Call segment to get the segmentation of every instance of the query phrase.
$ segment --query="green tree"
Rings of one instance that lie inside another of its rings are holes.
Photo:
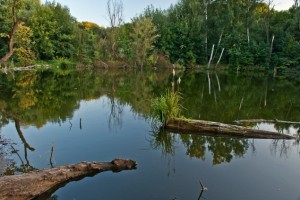
[[[38,59],[43,59],[41,60],[48,59],[53,59],[55,54],[54,49],[54,45],[52,42],[53,35],[55,34],[55,27],[57,22],[52,18],[54,14],[50,7],[42,5],[37,8],[33,13],[32,17],[30,19],[30,26],[34,33],[33,37],[35,42],[34,49]]]
[[[48,3],[48,2],[44,5],[42,5],[35,9],[30,19],[30,26],[33,31],[33,36],[35,44],[34,50],[38,58],[44,60],[51,60],[57,58],[72,58],[75,53],[75,49],[74,45],[76,45],[75,30],[78,27],[74,18],[71,16],[68,8],[62,6],[58,3]]]
[[[131,34],[132,28],[133,28],[131,23],[127,23],[119,27],[118,34],[116,35],[117,51],[117,57],[123,61],[128,61],[128,59],[132,58],[133,51],[132,46],[132,41]]]
[[[104,28],[97,25],[97,24],[90,22],[83,22],[78,24],[79,28],[79,29],[75,30],[76,32],[76,36],[78,44],[76,47],[76,60],[83,64],[88,65],[96,65],[97,67],[97,62],[103,58],[103,55],[101,55],[101,48],[99,45],[101,39],[106,37],[106,33]]]
[[[1,23],[0,30],[0,64],[6,62],[13,55],[14,51],[15,35],[18,29],[21,22],[26,22],[26,19],[31,15],[32,11],[36,6],[40,5],[40,1],[38,0],[1,0],[0,3],[0,25]]]
[[[151,50],[153,50],[155,41],[158,36],[156,33],[156,28],[151,19],[144,17],[140,17],[142,18],[134,19],[133,22],[132,31],[131,36],[133,41],[132,44],[133,53],[133,57],[136,62],[136,64],[142,67],[151,54]]]

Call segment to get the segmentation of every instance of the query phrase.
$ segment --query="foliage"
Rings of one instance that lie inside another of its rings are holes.
[[[80,23],[78,23],[79,27],[87,31],[91,31],[95,33],[99,33],[99,34],[105,29],[96,24],[92,22],[85,21]]]
[[[21,23],[15,36],[15,51],[17,64],[21,66],[27,66],[31,64],[32,64],[35,59],[35,55],[33,51],[31,49],[33,45],[31,38],[33,34],[32,30],[28,27],[23,24],[25,23]]]
[[[106,37],[106,33],[104,28],[101,27],[94,23],[88,22],[83,22],[78,24],[79,29],[75,29],[75,36],[77,43],[76,49],[74,57],[75,57],[75,60],[84,65],[88,65],[88,66],[92,65],[97,62],[97,60],[101,59],[104,57],[101,53],[101,45],[100,43],[101,39]]]
[[[165,94],[159,97],[154,99],[151,104],[152,116],[157,119],[161,119],[160,120],[163,124],[167,124],[170,119],[176,118],[180,116],[181,111],[182,107],[180,103],[181,97],[180,93],[178,92],[173,92],[167,91]]]
[[[31,1],[27,0],[0,0],[0,25],[1,23],[0,30],[0,54],[1,62],[5,62],[13,55],[14,51],[14,44],[15,42],[14,37],[20,26],[20,22],[24,21],[25,22],[27,18],[31,15],[33,9],[40,4],[40,0],[35,0]],[[33,53],[28,50],[25,43],[19,47],[19,58],[24,55],[25,57],[21,63],[24,61],[27,62],[31,62],[34,57]],[[30,31],[23,35],[25,37],[30,36]],[[22,28],[24,29],[18,33],[22,32],[27,29]],[[20,28],[24,27],[24,23],[22,27]]]
[[[128,23],[119,27],[119,30],[116,37],[117,55],[117,57],[118,59],[127,61],[134,55],[132,55],[134,51],[132,47],[132,40],[131,36],[132,28],[132,24]]]
[[[143,66],[145,62],[149,56],[150,51],[153,50],[155,41],[158,36],[156,33],[156,28],[152,22],[153,21],[149,18],[143,17],[136,19],[133,20],[132,31],[131,35],[132,39],[133,58],[135,61],[139,66]]]
[[[75,36],[75,27],[77,27],[74,18],[70,15],[68,7],[63,7],[57,3],[47,3],[38,7],[33,13],[30,19],[30,26],[32,29],[34,34],[33,36],[35,43],[35,51],[38,58],[44,60],[51,60],[60,57],[72,58],[75,53],[75,47],[76,43]]]
[[[12,63],[16,63],[21,66],[31,63],[36,59],[46,61],[61,59],[71,60],[79,63],[83,66],[102,66],[106,63],[134,63],[139,66],[148,66],[155,65],[160,57],[179,66],[194,67],[200,65],[207,65],[213,44],[215,49],[212,59],[212,64],[216,64],[221,55],[222,49],[225,49],[220,64],[225,64],[233,68],[256,69],[273,69],[279,67],[288,71],[299,71],[300,61],[299,57],[300,51],[300,8],[296,1],[293,7],[285,11],[273,10],[272,5],[260,0],[220,0],[216,1],[208,0],[180,0],[174,5],[165,10],[156,9],[152,6],[147,7],[141,15],[133,19],[131,23],[123,24],[123,3],[118,0],[108,0],[107,5],[108,17],[112,27],[104,28],[92,22],[77,22],[67,7],[55,2],[46,1],[44,5],[38,0],[0,0],[0,57],[4,56],[8,50],[9,35],[16,19],[23,20],[22,29],[18,32],[28,41],[24,43],[16,41],[16,51]],[[270,44],[273,36],[275,37],[274,43]]]
[[[213,58],[213,62],[216,63],[221,53],[223,47],[225,50],[221,63],[228,64],[232,67],[246,67],[250,68],[253,66],[273,67],[287,64],[287,68],[295,68],[299,63],[297,54],[299,54],[299,36],[300,30],[298,17],[299,7],[294,7],[287,11],[277,11],[272,9],[272,5],[265,4],[260,1],[230,0],[211,1],[181,0],[178,3],[166,10],[159,10],[149,6],[145,11],[145,16],[150,17],[157,28],[157,33],[161,36],[156,44],[156,50],[165,55],[174,63],[183,64],[187,66],[195,66],[195,64],[207,64],[209,58],[212,45],[216,46],[215,52]],[[270,56],[271,38],[273,34],[275,36],[274,47]],[[292,61],[288,63],[280,61],[283,59]],[[271,60],[267,59],[271,57]]]
[[[51,62],[52,66],[53,66],[57,69],[65,70],[70,69],[74,69],[76,65],[73,61],[65,58],[60,58],[56,59]]]

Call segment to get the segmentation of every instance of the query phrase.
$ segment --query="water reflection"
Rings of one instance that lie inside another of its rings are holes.
[[[17,172],[25,173],[23,172],[28,172],[35,169],[30,163],[28,159],[28,150],[31,151],[35,151],[35,148],[34,148],[29,144],[25,138],[21,129],[20,123],[20,119],[16,116],[9,112],[4,109],[1,109],[0,112],[1,113],[14,120],[16,131],[24,146],[24,155],[25,163],[22,158],[19,154],[17,149],[14,148],[13,144],[8,145],[8,143],[7,142],[5,146],[10,146],[10,151],[12,154],[16,154],[18,158],[21,163],[20,167],[15,166],[15,163],[11,164],[10,174],[11,173],[13,174]],[[13,165],[14,167],[11,166]]]
[[[224,163],[229,163],[235,158],[241,158],[250,150],[252,154],[256,154],[255,139],[228,137],[215,137],[208,135],[209,136],[202,135],[181,133],[175,133],[162,129],[154,129],[157,131],[152,131],[150,135],[151,136],[150,143],[152,148],[161,150],[163,155],[170,158],[175,155],[176,145],[183,144],[186,154],[191,158],[197,158],[202,160],[206,160],[206,156],[211,155],[212,159],[212,165],[218,165]],[[281,157],[288,157],[290,148],[291,150],[293,145],[299,147],[299,140],[272,140],[270,147],[270,151],[273,155]]]
[[[123,110],[125,105],[130,105],[132,113],[149,119],[150,107],[150,101],[170,87],[170,82],[175,79],[171,71],[122,71],[112,71],[57,71],[19,72],[11,76],[0,74],[0,128],[9,123],[9,119],[13,120],[17,131],[24,145],[25,152],[34,150],[23,136],[20,126],[35,126],[40,128],[50,122],[60,124],[69,121],[71,131],[73,124],[71,120],[75,111],[79,109],[81,100],[89,101],[106,95],[108,99],[107,105],[110,109],[108,116],[108,125],[109,129],[121,128],[124,120]],[[202,73],[177,71],[176,78],[180,77],[181,83],[179,89],[183,97],[184,116],[222,122],[230,123],[238,119],[253,119],[258,118],[300,121],[300,100],[299,87],[291,81],[285,80],[278,80],[268,77],[235,75],[229,74],[220,74],[208,72]],[[165,154],[174,154],[174,145],[176,138],[180,139],[186,148],[187,155],[201,159],[205,159],[205,152],[210,151],[213,156],[213,165],[231,161],[233,157],[241,157],[250,147],[254,150],[254,144],[245,139],[225,138],[215,138],[206,136],[186,135],[176,135],[159,131],[151,142],[154,148],[160,147]],[[276,131],[283,132],[299,133],[300,125],[280,124],[271,125]],[[263,128],[260,123],[248,124],[248,126]],[[79,128],[83,129],[82,118],[79,118]]]
[[[8,157],[8,151],[7,146],[9,145],[10,141],[5,140],[1,134],[1,128],[0,131],[0,177],[4,175],[10,175],[9,170],[13,165],[13,160]]]
[[[288,80],[280,80],[267,77],[236,75],[229,74],[225,76],[221,74],[214,76],[208,72],[206,73],[185,73],[181,85],[184,102],[184,107],[189,108],[184,111],[184,116],[188,117],[221,122],[231,123],[235,120],[240,119],[276,119],[292,121],[300,121],[299,117],[296,116],[300,114],[299,89],[298,84]]]
[[[0,139],[0,176],[8,175],[12,175],[18,173],[22,173],[31,171],[37,169],[30,165],[27,155],[27,151],[24,156],[25,162],[24,161],[19,153],[19,150],[16,149],[11,141],[4,141]],[[19,158],[16,160],[12,158],[12,155],[15,155]],[[16,164],[20,162],[21,163],[20,165]],[[25,150],[26,152],[26,147]]]
[[[288,158],[290,154],[290,153],[295,145],[298,149],[299,147],[300,141],[298,140],[290,141],[292,140],[273,140],[270,146],[270,151],[272,155],[278,155],[280,157]],[[299,154],[300,156],[300,152],[299,150]]]
[[[112,110],[109,114],[111,127],[122,124],[122,105],[130,105],[133,112],[145,117],[149,117],[149,106],[152,99],[162,94],[170,86],[173,76],[171,71],[125,71],[121,70],[117,71],[89,71],[57,72],[53,71],[37,72],[18,72],[13,77],[0,73],[0,109],[4,109],[19,117],[24,125],[33,125],[37,127],[42,127],[49,122],[62,123],[72,118],[74,111],[79,109],[80,100],[90,101],[104,95],[111,99],[109,106]],[[178,71],[175,78],[181,77],[180,91],[183,97],[184,117],[195,118],[230,123],[239,119],[277,119],[291,121],[300,121],[300,100],[299,87],[293,81],[285,80],[279,80],[267,77],[254,77],[233,74],[220,74],[208,72],[203,73]],[[285,126],[276,124],[275,128],[279,131]]]
[[[254,128],[261,128],[267,130],[275,129],[273,130],[276,131],[280,133],[284,133],[291,134],[296,137],[299,137],[300,133],[300,122],[295,122],[278,120],[276,119],[272,120],[256,119],[252,119],[248,120],[239,120],[235,121],[235,123]]]
[[[151,134],[152,138],[150,141],[151,146],[155,149],[161,149],[163,154],[163,155],[174,156],[177,143],[182,143],[185,148],[186,154],[191,158],[197,158],[203,160],[205,160],[208,152],[212,155],[212,164],[216,165],[224,163],[230,163],[234,157],[237,158],[243,157],[243,156],[248,150],[250,145],[252,146],[252,150],[255,151],[255,144],[250,142],[254,140],[228,137],[216,137],[200,135],[192,134],[178,134],[170,132],[166,130],[159,130],[156,134]]]
[[[225,137],[212,137],[207,135],[181,134],[155,130],[149,134],[150,124],[150,100],[165,92],[166,88],[170,89],[173,78],[172,70],[155,72],[151,71],[122,71],[44,72],[16,73],[13,77],[0,74],[0,131],[0,141],[4,140],[1,136],[14,139],[5,146],[0,143],[0,162],[5,161],[10,169],[18,169],[2,172],[7,174],[20,173],[24,169],[21,159],[27,168],[43,168],[88,160],[108,160],[115,156],[136,158],[142,168],[133,173],[114,176],[107,174],[74,183],[53,194],[53,199],[94,199],[96,195],[110,199],[170,199],[175,196],[181,199],[231,199],[233,190],[235,199],[285,199],[281,196],[293,199],[297,192],[294,188],[299,184],[299,177],[296,172],[299,161],[299,141],[245,139]],[[238,119],[276,119],[300,122],[300,103],[299,84],[289,80],[270,79],[265,77],[209,73],[209,78],[206,72],[176,71],[175,82],[180,76],[181,80],[179,89],[183,96],[184,116],[222,122],[232,123]],[[298,125],[276,124],[255,124],[249,126],[293,134],[300,130]],[[209,191],[202,194],[198,180],[203,180]],[[250,192],[248,188],[255,191],[260,195],[264,194],[266,198]],[[124,182],[135,189],[130,190],[124,187]],[[285,176],[288,181],[280,182],[282,178],[277,175]],[[123,134],[114,134],[116,129]],[[155,195],[152,191],[159,191]],[[281,191],[275,191],[280,187]]]
[[[38,127],[43,127],[47,122],[62,123],[72,118],[73,112],[79,109],[79,102],[83,100],[89,101],[104,96],[110,98],[110,105],[111,111],[109,115],[111,126],[121,123],[122,106],[128,104],[132,105],[133,111],[142,115],[148,115],[150,109],[149,104],[150,100],[164,90],[164,86],[169,74],[148,72],[122,71],[106,71],[104,74],[103,71],[87,71],[83,73],[78,71],[61,73],[55,72],[47,71],[45,72],[22,72],[16,73],[14,78],[0,73],[0,109],[4,109],[19,117],[24,126],[31,125]]]
[[[121,128],[123,123],[122,118],[123,117],[122,115],[124,107],[121,102],[117,98],[111,97],[109,101],[109,105],[108,106],[110,111],[108,119],[108,125],[110,129],[117,128]]]

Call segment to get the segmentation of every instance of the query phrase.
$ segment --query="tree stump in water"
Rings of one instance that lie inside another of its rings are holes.
[[[135,169],[137,164],[134,160],[115,159],[111,162],[82,162],[78,164],[71,165],[67,165],[54,168],[35,171],[19,175],[9,176],[5,176],[0,178],[0,200],[18,200],[37,199],[35,198],[43,199],[59,188],[72,181],[81,179],[87,176],[92,176],[96,174],[101,172],[108,171],[118,172],[124,170],[128,170]]]

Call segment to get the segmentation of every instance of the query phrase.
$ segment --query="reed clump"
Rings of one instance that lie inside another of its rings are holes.
[[[182,109],[182,107],[180,103],[180,101],[182,98],[180,93],[178,92],[173,92],[167,91],[165,94],[152,100],[151,109],[153,118],[158,119],[165,125],[167,124],[170,119],[172,119],[180,117]]]

